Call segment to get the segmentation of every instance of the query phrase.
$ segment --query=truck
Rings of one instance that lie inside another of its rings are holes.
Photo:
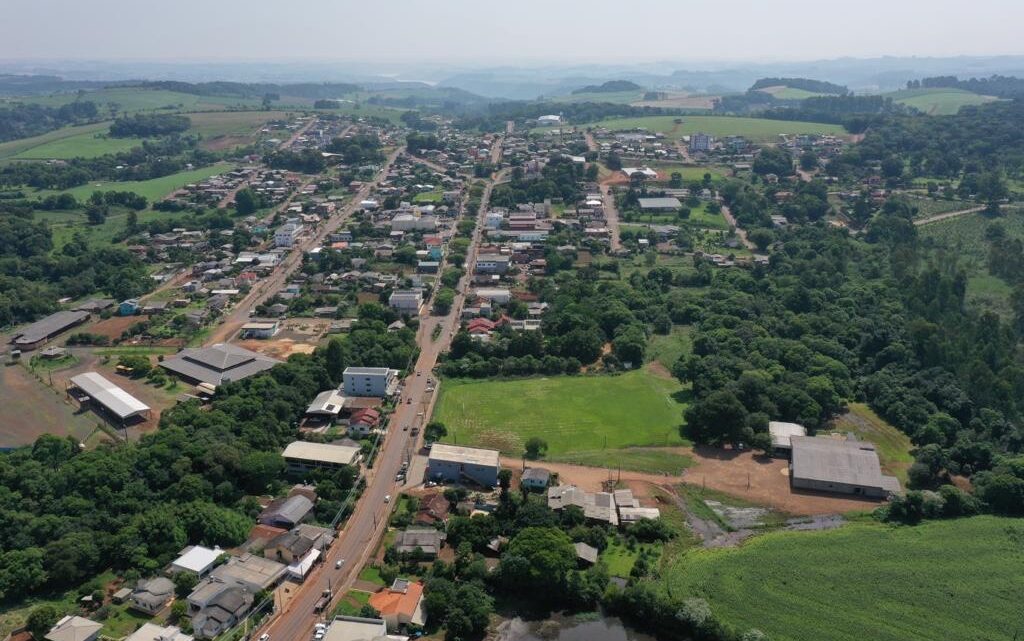
[[[322,595],[315,605],[314,610],[317,613],[319,613],[326,609],[330,604],[332,593],[330,589],[326,589],[322,591]]]

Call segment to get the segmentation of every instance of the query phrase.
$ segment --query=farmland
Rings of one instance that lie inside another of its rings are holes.
[[[679,433],[686,392],[676,380],[657,377],[643,369],[616,376],[573,376],[501,381],[448,380],[441,385],[441,396],[435,416],[448,427],[448,442],[494,448],[511,455],[521,454],[526,440],[536,435],[547,441],[551,455],[634,446],[685,444]]]
[[[740,117],[718,116],[649,116],[647,117],[610,119],[587,124],[592,127],[603,127],[613,130],[645,129],[652,132],[664,134],[671,137],[678,137],[700,132],[719,137],[732,135],[743,136],[754,141],[767,142],[776,141],[779,134],[822,134],[845,135],[846,131],[841,125]],[[677,124],[675,120],[683,120]]]
[[[1019,607],[1020,577],[1024,571],[1024,556],[1019,552],[1024,535],[1024,520],[979,517],[896,528],[874,524],[856,524],[825,532],[777,532],[754,538],[738,549],[694,551],[675,559],[663,572],[659,586],[673,594],[704,597],[718,616],[741,629],[757,627],[775,641],[859,641],[865,637],[877,641],[916,639],[1011,639],[1024,623],[1024,611]]]
[[[45,96],[33,97],[32,101],[46,106],[57,107],[74,102],[79,99],[94,102],[101,110],[106,109],[123,113],[163,110],[168,111],[185,111],[194,110],[260,107],[261,99],[214,96],[203,96],[160,89],[150,89],[139,87],[113,87],[84,93],[80,99],[77,93],[64,93]]]
[[[983,104],[997,100],[997,98],[979,95],[966,90],[951,88],[937,88],[933,89],[918,89],[904,90],[888,94],[895,102],[914,108],[931,115],[952,115],[957,113],[962,106]]]
[[[97,135],[106,133],[110,123],[106,122],[59,129],[37,136],[0,143],[0,161],[16,158],[22,159],[41,158],[69,158],[75,155],[96,155],[126,150],[139,144],[138,139],[120,139],[96,138]],[[69,153],[81,149],[82,154]]]
[[[785,86],[777,86],[775,87],[766,87],[758,91],[769,94],[780,100],[801,100],[813,97],[825,96],[825,94],[802,89]]]

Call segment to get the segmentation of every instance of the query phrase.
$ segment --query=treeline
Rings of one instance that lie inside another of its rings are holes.
[[[889,114],[903,114],[910,113],[911,109],[894,101],[889,97],[873,95],[860,96],[852,95],[822,96],[807,98],[795,106],[771,109],[761,114],[765,117],[782,120],[819,122],[843,125],[850,133],[862,133],[875,123],[880,121],[881,116]]]
[[[315,99],[328,99],[361,90],[358,85],[346,83],[303,83],[287,84],[265,83],[245,83],[221,81],[194,83],[179,81],[146,81],[132,86],[178,92],[202,96],[223,96],[245,98],[262,98],[270,94],[282,95]]]
[[[757,80],[748,91],[757,91],[762,89],[783,86],[795,89],[799,89],[816,93],[844,95],[850,93],[847,87],[830,82],[805,78],[768,77]]]
[[[632,91],[638,91],[643,88],[634,82],[625,80],[608,81],[599,85],[588,85],[572,91],[571,94],[596,93],[608,93]]]
[[[182,133],[188,130],[191,125],[191,120],[185,116],[173,114],[137,114],[118,118],[110,126],[110,135],[114,137],[154,137]]]
[[[320,174],[327,166],[326,161],[319,150],[305,149],[298,152],[287,150],[274,151],[264,156],[264,162],[273,169],[281,169],[308,174]]]
[[[95,103],[87,101],[76,101],[59,107],[51,107],[35,104],[13,103],[0,107],[0,142],[36,136],[65,126],[90,122],[96,120],[99,112]]]
[[[987,78],[973,78],[961,80],[956,76],[937,76],[907,82],[907,89],[932,88],[952,88],[961,89],[983,95],[995,96],[1005,98],[1016,98],[1024,96],[1024,79],[1010,76],[993,75]]]

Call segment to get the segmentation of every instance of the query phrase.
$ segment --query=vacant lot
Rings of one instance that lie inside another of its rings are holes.
[[[860,403],[851,403],[847,412],[835,420],[832,427],[837,433],[854,433],[859,439],[873,443],[876,447],[884,472],[898,477],[904,485],[907,481],[907,471],[913,462],[913,457],[910,452],[913,446],[909,437],[876,415],[867,405]]]
[[[741,629],[757,626],[775,641],[904,641],[908,639],[1012,639],[1024,626],[1024,610],[1020,606],[1020,577],[1024,575],[1024,555],[1020,554],[1024,531],[1024,520],[977,517],[896,528],[873,524],[857,524],[826,532],[778,532],[754,538],[738,549],[692,552],[679,558],[662,572],[660,586],[674,594],[705,597],[716,614]]]
[[[520,455],[527,438],[538,436],[547,441],[551,455],[635,446],[676,445],[684,442],[678,433],[687,393],[677,381],[660,378],[643,369],[616,376],[587,376],[536,378],[508,381],[448,380],[441,385],[441,396],[435,418],[448,426],[448,442],[494,448],[512,455]]]
[[[994,101],[999,99],[991,96],[983,96],[969,91],[952,88],[935,88],[933,89],[917,89],[900,91],[888,94],[895,102],[909,106],[931,115],[949,115],[956,114],[962,106],[983,104]]]
[[[842,126],[830,124],[739,117],[719,116],[651,116],[647,117],[612,119],[587,124],[593,127],[605,127],[612,130],[624,130],[641,128],[653,132],[660,132],[676,138],[699,132],[718,137],[733,135],[743,136],[753,141],[777,141],[779,134],[826,134],[843,135],[847,133]]]
[[[673,326],[672,330],[668,335],[653,334],[648,341],[647,355],[650,360],[658,363],[669,372],[675,364],[682,356],[690,354],[692,348],[691,327],[687,326]]]
[[[90,414],[78,412],[76,407],[62,394],[51,389],[37,379],[24,366],[4,366],[0,371],[0,449],[30,444],[42,434],[47,433],[63,436],[71,435],[81,442],[85,442],[95,431],[98,419]]]
[[[550,457],[546,460],[569,463],[576,465],[649,473],[658,473],[677,476],[685,469],[694,465],[693,458],[682,453],[677,448],[627,448],[615,450],[579,451]]]

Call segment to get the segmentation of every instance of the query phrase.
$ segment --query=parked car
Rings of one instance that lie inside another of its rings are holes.
[[[391,495],[389,494],[384,496],[384,503],[390,503],[391,499]]]

